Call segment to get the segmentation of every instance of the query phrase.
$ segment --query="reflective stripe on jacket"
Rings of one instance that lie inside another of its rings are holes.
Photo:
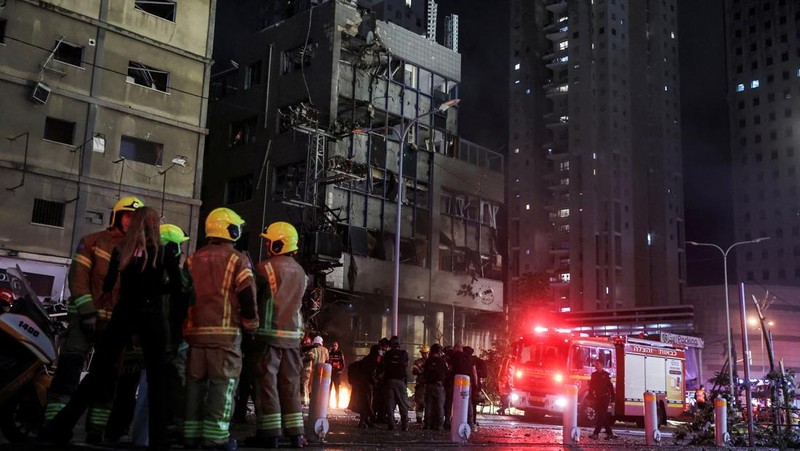
[[[190,305],[183,329],[184,337],[190,345],[203,347],[232,346],[243,329],[253,331],[258,325],[258,317],[248,320],[242,318],[239,293],[245,290],[253,290],[251,300],[255,301],[255,285],[250,263],[248,258],[227,243],[210,243],[188,257],[184,269],[185,281],[189,286],[191,296]]]
[[[108,228],[108,229],[85,236],[81,240],[72,259],[69,271],[68,282],[71,295],[70,311],[83,316],[97,314],[99,321],[108,321],[118,298],[120,284],[116,284],[110,296],[103,296],[103,283],[109,267],[112,251],[122,240],[125,236],[116,228]]]
[[[260,319],[260,326],[256,333],[257,339],[271,346],[282,348],[293,348],[299,346],[299,342],[303,335],[303,322],[301,313],[302,301],[306,286],[306,275],[302,267],[290,256],[278,255],[256,264],[256,272],[259,290],[258,303]]]

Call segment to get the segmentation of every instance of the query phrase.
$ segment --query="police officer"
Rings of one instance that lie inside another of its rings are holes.
[[[385,353],[381,363],[384,380],[384,385],[386,396],[386,406],[388,417],[388,430],[395,430],[395,421],[394,412],[396,406],[399,409],[401,418],[401,429],[406,432],[409,428],[408,419],[408,401],[406,384],[409,359],[408,354],[405,350],[401,349],[399,337],[393,336],[390,341],[390,349]]]
[[[302,434],[304,426],[300,398],[300,374],[302,366],[299,344],[304,334],[301,310],[303,297],[307,283],[307,277],[302,267],[293,257],[298,251],[298,232],[290,223],[276,222],[267,227],[261,236],[265,238],[269,257],[256,265],[259,291],[259,310],[262,321],[256,335],[257,344],[253,348],[260,349],[260,355],[257,366],[256,438],[247,441],[248,446],[279,448],[279,439],[285,432],[290,438],[291,447],[302,448],[306,443]]]
[[[48,394],[48,403],[45,414],[45,420],[52,420],[61,409],[63,409],[78,386],[85,359],[95,343],[100,342],[118,298],[118,286],[109,294],[103,296],[103,285],[108,269],[113,249],[122,241],[130,223],[131,213],[145,204],[139,198],[131,196],[122,198],[113,206],[109,227],[102,231],[90,234],[82,238],[72,259],[68,277],[68,282],[71,296],[68,308],[69,316],[69,325],[61,346],[56,372]],[[100,443],[111,412],[111,403],[103,400],[90,406],[86,421],[87,443]],[[114,395],[106,395],[102,399],[111,399]],[[114,384],[107,384],[112,391]]]
[[[423,376],[425,383],[425,407],[424,429],[441,430],[444,422],[445,384],[449,370],[446,360],[442,353],[442,349],[440,344],[436,343],[430,347],[430,353],[423,366]]]
[[[189,346],[186,376],[186,419],[184,425],[184,445],[188,448],[195,448],[202,443],[205,448],[229,450],[237,449],[236,441],[230,438],[229,429],[233,397],[242,365],[242,332],[247,337],[252,335],[259,323],[256,305],[254,279],[249,259],[234,248],[234,242],[240,238],[244,220],[232,210],[218,207],[210,213],[205,222],[205,234],[208,239],[208,244],[187,258],[184,268],[185,282],[190,290],[190,305],[182,332]]]
[[[426,345],[419,347],[421,358],[415,360],[412,369],[412,373],[415,377],[415,388],[414,395],[416,418],[416,422],[419,424],[423,423],[424,408],[425,404],[425,384],[423,368],[424,364],[428,357],[430,348]]]
[[[594,401],[594,405],[596,413],[596,425],[593,433],[589,437],[596,440],[602,428],[605,428],[608,440],[617,437],[612,431],[610,418],[608,414],[608,408],[611,400],[614,396],[614,388],[610,378],[610,374],[604,370],[603,362],[598,359],[593,362],[596,369],[591,376],[589,386],[589,395]]]

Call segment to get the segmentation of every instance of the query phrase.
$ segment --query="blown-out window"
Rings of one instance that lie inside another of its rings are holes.
[[[176,8],[176,2],[169,0],[135,0],[135,9],[136,9],[172,22],[175,22]]]
[[[120,156],[126,159],[156,166],[161,166],[163,155],[163,144],[122,135],[120,145]]]
[[[154,68],[135,61],[129,61],[126,81],[132,83],[165,92],[168,92],[169,82],[169,72]]]

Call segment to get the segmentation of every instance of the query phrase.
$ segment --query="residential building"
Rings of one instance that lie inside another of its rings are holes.
[[[562,311],[608,310],[681,304],[685,278],[684,236],[676,11],[676,0],[653,2],[621,0],[595,0],[591,2],[568,0],[511,0],[511,14],[508,184],[510,266],[510,299],[515,299],[515,280],[525,273],[549,274],[553,306]]]
[[[171,0],[121,2],[102,0],[88,2],[8,0],[0,8],[0,121],[0,133],[4,138],[0,144],[0,179],[5,184],[0,192],[1,256],[14,258],[25,267],[33,262],[65,268],[81,236],[103,229],[109,222],[111,208],[121,196],[134,195],[161,212],[164,220],[194,232],[198,227],[202,164],[206,131],[205,124],[215,1],[203,0],[179,3]],[[37,284],[37,291],[57,293],[51,285],[62,279],[50,274]]]
[[[752,284],[800,286],[800,217],[798,213],[798,166],[800,151],[797,141],[800,130],[797,118],[800,113],[800,43],[797,38],[800,28],[800,5],[796,2],[783,0],[769,1],[725,0],[726,39],[731,158],[732,166],[735,241],[748,241],[763,237],[771,238],[758,244],[738,247],[735,251],[736,280]]]
[[[487,350],[503,323],[504,162],[501,155],[458,137],[458,105],[440,111],[442,103],[458,98],[461,73],[459,54],[404,28],[379,20],[372,12],[340,2],[325,2],[259,30],[242,33],[245,4],[220,5],[219,39],[228,38],[227,27],[239,29],[238,40],[217,46],[230,52],[214,56],[221,63],[215,71],[209,117],[210,133],[205,165],[216,169],[205,172],[203,201],[205,209],[226,205],[243,215],[248,222],[240,245],[256,260],[265,257],[260,233],[264,226],[278,220],[290,221],[301,232],[300,259],[310,276],[310,293],[305,310],[309,331],[340,341],[344,349],[364,354],[373,343],[393,333],[392,296],[395,252],[400,252],[398,331],[408,348],[425,343],[462,341]],[[399,249],[395,249],[397,197],[402,194]],[[398,154],[403,154],[400,172]]]

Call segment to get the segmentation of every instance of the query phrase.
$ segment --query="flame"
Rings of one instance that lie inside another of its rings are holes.
[[[340,386],[341,392],[339,396],[339,402],[337,407],[336,402],[336,395],[335,390],[333,385],[331,388],[329,403],[329,408],[333,408],[346,409],[349,404],[350,398],[350,389],[343,384]]]

